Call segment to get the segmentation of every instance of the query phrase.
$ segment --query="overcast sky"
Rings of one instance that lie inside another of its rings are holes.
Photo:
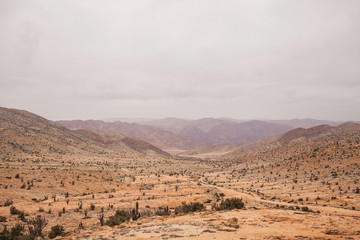
[[[144,117],[151,118],[174,117],[190,118],[213,117],[229,117],[241,119],[277,119],[310,118],[333,120],[360,120],[360,0],[354,0],[236,0],[67,0],[0,0],[0,106],[23,109],[30,111],[52,120],[67,119],[100,119],[116,117],[127,118]]]

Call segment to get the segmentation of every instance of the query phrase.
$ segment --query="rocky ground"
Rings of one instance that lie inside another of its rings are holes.
[[[27,225],[26,221],[38,215],[45,216],[48,222],[43,232],[48,233],[51,227],[57,224],[64,226],[67,235],[62,238],[71,239],[173,239],[177,238],[190,239],[360,239],[360,194],[356,191],[359,184],[358,161],[355,157],[345,165],[340,163],[327,168],[318,166],[316,170],[313,165],[304,163],[295,171],[289,171],[285,165],[270,164],[262,167],[262,164],[246,165],[240,164],[225,168],[218,161],[196,160],[181,160],[105,159],[82,159],[74,157],[72,160],[60,162],[25,159],[14,161],[2,161],[0,165],[0,205],[0,216],[6,217],[6,222],[1,222],[0,226],[10,228],[17,224]],[[134,209],[138,202],[141,218],[126,222],[114,227],[100,226],[99,215],[103,212],[106,220],[119,209]],[[226,210],[218,211],[212,209],[212,205],[233,197],[242,198],[245,204],[245,209]],[[205,210],[187,214],[175,214],[175,209],[183,203],[198,202],[205,204]],[[25,220],[21,220],[18,215],[11,215],[9,210],[12,206],[25,213]],[[169,207],[169,216],[158,216],[159,208]],[[4,206],[8,200],[13,201],[10,206]],[[332,176],[335,168],[337,175]]]

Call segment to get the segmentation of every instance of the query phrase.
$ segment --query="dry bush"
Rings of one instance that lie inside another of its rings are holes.
[[[213,207],[216,210],[226,210],[239,209],[243,209],[245,207],[242,198],[230,198],[228,199],[222,200],[220,204],[214,204]]]
[[[189,212],[203,211],[205,208],[203,204],[198,202],[191,202],[188,204],[184,202],[182,202],[182,205],[178,207],[175,208],[175,214],[183,213],[186,214],[191,213]]]
[[[131,214],[128,212],[124,210],[117,210],[115,214],[115,215],[109,217],[109,218],[105,223],[105,225],[112,227],[119,225],[124,222],[129,221],[131,218]]]
[[[29,226],[28,227],[30,235],[34,236],[35,237],[43,237],[43,231],[46,226],[48,222],[45,217],[41,217],[39,214],[38,216],[28,221]]]
[[[51,226],[51,231],[49,232],[48,237],[51,239],[56,238],[58,236],[63,236],[64,234],[64,227],[60,225],[56,225],[52,227]]]

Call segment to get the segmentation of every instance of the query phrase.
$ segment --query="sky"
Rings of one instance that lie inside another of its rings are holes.
[[[360,1],[355,0],[196,0],[28,0],[0,0],[0,106],[27,110],[52,120],[69,119],[144,118],[177,117],[195,119],[205,117],[227,117],[241,119],[279,119],[310,118],[332,120],[360,120]]]

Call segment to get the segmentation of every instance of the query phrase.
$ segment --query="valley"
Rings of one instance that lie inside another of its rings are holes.
[[[84,130],[71,130],[29,112],[12,109],[1,108],[0,131],[1,136],[0,183],[0,231],[5,236],[5,229],[10,230],[17,226],[25,226],[21,233],[24,240],[28,233],[27,228],[38,215],[45,217],[47,223],[43,230],[45,240],[54,225],[62,225],[65,233],[57,237],[61,239],[263,239],[360,239],[360,199],[360,125],[355,123],[344,123],[336,126],[324,125],[295,129],[239,146],[207,146],[185,151],[178,155],[170,155],[152,144],[119,133]],[[114,218],[119,210],[125,210],[130,219],[113,226]],[[226,203],[232,199],[243,202],[243,206]]]

